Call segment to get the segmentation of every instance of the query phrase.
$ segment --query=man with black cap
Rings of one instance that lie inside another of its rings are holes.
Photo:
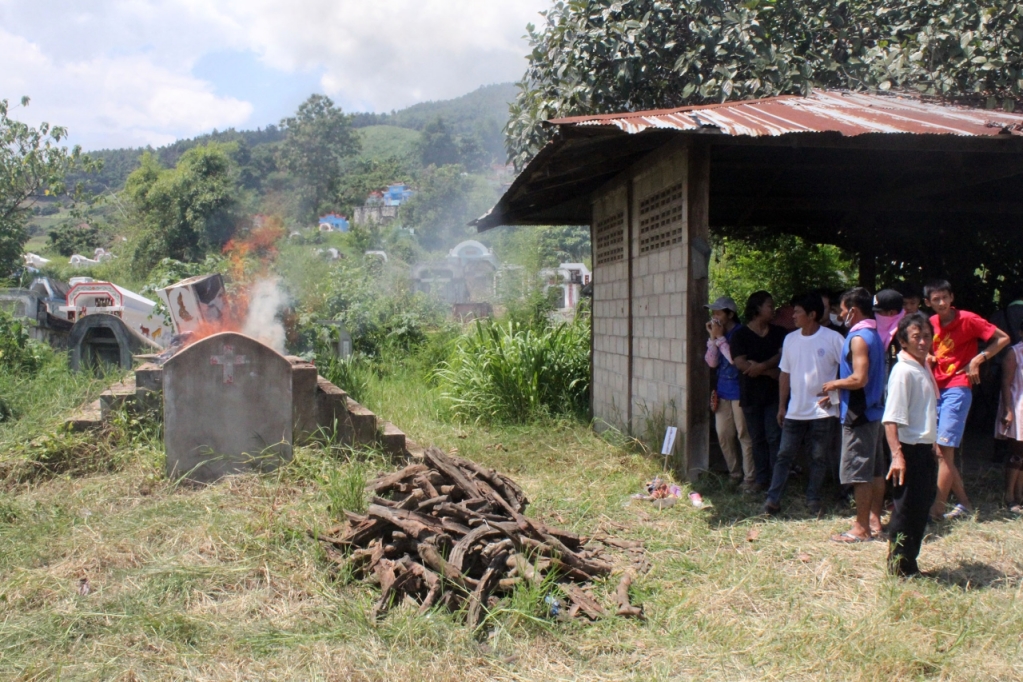
[[[706,324],[709,335],[705,360],[709,366],[717,369],[717,381],[711,407],[715,414],[715,422],[718,440],[733,482],[741,482],[747,490],[755,484],[755,476],[752,443],[740,404],[739,372],[732,362],[729,341],[741,325],[738,320],[737,307],[733,299],[723,295],[705,308],[711,311],[712,319]]]
[[[896,336],[899,323],[905,315],[903,294],[891,288],[878,291],[873,300],[873,310],[876,323],[876,328],[884,346],[886,362],[886,377],[889,375],[897,359],[898,353],[901,349]]]

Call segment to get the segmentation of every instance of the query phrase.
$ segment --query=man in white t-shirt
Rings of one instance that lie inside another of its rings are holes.
[[[897,326],[897,338],[902,348],[888,381],[888,395],[882,421],[892,454],[892,461],[888,475],[893,484],[894,509],[888,525],[889,543],[888,569],[891,573],[904,577],[919,573],[917,561],[937,486],[938,463],[933,446],[938,438],[937,421],[938,386],[927,363],[927,356],[931,351],[934,334],[930,321],[921,312],[905,315]]]
[[[780,364],[778,421],[782,428],[781,444],[763,512],[770,515],[781,511],[780,503],[793,461],[804,443],[808,444],[811,457],[806,507],[814,514],[819,514],[822,508],[820,493],[827,469],[828,450],[832,445],[838,422],[837,399],[828,408],[819,405],[823,384],[837,378],[844,339],[839,333],[821,326],[820,321],[825,313],[820,295],[798,296],[793,302],[793,319],[798,329],[785,337]]]

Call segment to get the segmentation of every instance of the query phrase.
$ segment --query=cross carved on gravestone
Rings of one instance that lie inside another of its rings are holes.
[[[223,384],[234,384],[234,367],[237,365],[244,365],[249,363],[245,355],[235,355],[233,346],[225,344],[222,349],[222,355],[214,355],[210,357],[210,365],[223,367]]]

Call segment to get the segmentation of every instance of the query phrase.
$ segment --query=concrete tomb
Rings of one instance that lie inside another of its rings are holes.
[[[295,413],[293,386],[295,375],[292,362],[272,349],[247,336],[225,331],[200,340],[171,357],[163,367],[164,426],[168,476],[173,479],[183,477],[198,482],[212,482],[226,475],[255,470],[268,471],[291,459]],[[315,372],[312,368],[312,387],[303,387],[315,397]],[[302,371],[299,376],[302,383],[310,381]],[[310,424],[301,424],[300,428],[309,429]]]

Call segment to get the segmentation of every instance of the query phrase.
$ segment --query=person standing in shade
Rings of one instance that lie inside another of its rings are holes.
[[[904,282],[897,288],[903,297],[903,310],[906,315],[912,314],[920,311],[922,301],[920,285]]]
[[[822,406],[830,405],[829,393],[840,391],[840,415],[843,445],[840,464],[840,482],[844,485],[852,485],[856,507],[856,517],[849,531],[830,537],[832,541],[842,543],[866,542],[882,532],[880,519],[885,489],[885,466],[881,420],[883,414],[886,373],[884,345],[876,329],[876,323],[872,316],[873,298],[865,288],[853,288],[842,295],[840,306],[841,319],[850,330],[843,347],[838,380],[826,382],[823,387]]]
[[[774,300],[767,291],[757,291],[750,295],[744,310],[745,325],[733,335],[730,346],[734,364],[740,371],[741,404],[752,443],[755,468],[755,483],[747,492],[765,490],[769,487],[780,443],[781,430],[777,420],[779,364],[782,346],[786,333],[784,329],[771,323],[775,313]]]
[[[972,514],[972,507],[954,460],[955,450],[961,443],[973,397],[972,385],[980,384],[980,366],[1008,345],[1009,337],[1006,333],[974,313],[953,308],[954,298],[951,285],[947,280],[935,280],[925,286],[924,295],[935,314],[929,319],[934,332],[932,351],[932,370],[939,389],[937,446],[940,453],[937,494],[931,509],[931,516],[934,520],[958,518]],[[957,505],[946,514],[945,509],[950,492],[956,495]],[[978,353],[979,341],[989,342],[988,348]]]
[[[781,511],[780,503],[793,461],[804,442],[810,450],[810,475],[806,493],[808,509],[816,515],[822,511],[821,490],[827,470],[828,451],[833,444],[833,433],[837,426],[838,405],[823,407],[818,401],[824,382],[837,378],[844,338],[836,332],[821,326],[820,321],[825,314],[825,307],[819,295],[811,294],[793,299],[793,318],[799,331],[785,336],[780,363],[778,422],[782,428],[780,446],[763,512],[772,515]]]
[[[917,561],[928,520],[929,510],[936,491],[937,460],[933,449],[937,434],[937,418],[936,411],[938,387],[927,364],[927,359],[934,333],[926,316],[918,312],[905,316],[898,324],[896,335],[901,348],[889,378],[886,404],[882,421],[892,456],[892,461],[887,477],[892,483],[894,508],[888,526],[889,541],[888,570],[893,574],[904,577],[919,573]]]
[[[716,369],[716,400],[712,400],[712,408],[715,414],[715,425],[719,443],[733,482],[741,482],[745,490],[755,484],[755,471],[752,445],[740,403],[740,373],[733,363],[729,342],[741,326],[738,319],[736,304],[732,298],[723,295],[706,307],[712,313],[712,319],[707,325],[709,336],[705,360],[710,367]]]
[[[999,418],[996,424],[996,438],[1001,442],[1009,441],[1011,449],[1005,467],[1005,490],[1003,502],[1008,510],[1015,514],[1023,514],[1023,434],[1023,339],[1009,348],[1003,360],[1000,396],[998,407]],[[1023,331],[1023,320],[1020,320],[1016,335],[1018,339]]]

